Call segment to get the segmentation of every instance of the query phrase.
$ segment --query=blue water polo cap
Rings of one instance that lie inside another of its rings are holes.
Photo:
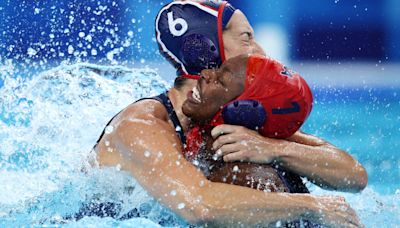
[[[209,69],[219,67],[225,59],[222,33],[236,9],[225,1],[209,0],[188,0],[184,1],[173,1],[162,8],[158,14],[156,20],[156,38],[161,53],[177,70],[177,75],[182,77],[198,79],[200,72],[204,69]]]

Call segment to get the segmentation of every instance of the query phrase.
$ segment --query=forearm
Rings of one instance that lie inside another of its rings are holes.
[[[218,227],[236,227],[243,226],[247,227],[252,226],[266,226],[275,225],[279,221],[283,224],[292,221],[302,219],[314,219],[317,213],[314,206],[314,198],[309,195],[292,194],[282,193],[266,193],[236,186],[223,184],[214,184],[212,194],[208,196],[211,203],[209,207],[212,212],[213,218],[209,223]]]
[[[291,171],[307,178],[323,188],[345,191],[353,191],[357,192],[362,190],[367,185],[367,178],[365,170],[359,163],[346,153],[323,141],[319,144],[313,145],[309,145],[296,142],[291,142],[287,141],[284,145],[283,149],[277,151],[278,154],[275,162],[287,169]]]
[[[363,227],[355,212],[342,197],[323,197],[313,196],[309,194],[275,193],[257,191],[249,188],[217,183],[215,184],[210,184],[210,189],[205,188],[203,196],[203,204],[208,211],[206,223],[200,224],[213,227],[270,227],[285,226],[288,222],[292,222],[301,219],[306,220],[314,224],[318,224],[324,227]]]
[[[317,210],[315,198],[311,195],[299,194],[277,193],[267,193],[260,191],[256,191],[249,188],[217,183],[212,183],[210,192],[205,188],[204,199],[204,203],[209,210],[212,217],[208,216],[209,218],[208,225],[219,227],[253,227],[258,225],[267,227],[274,226],[279,222],[283,224],[300,219],[316,220]]]

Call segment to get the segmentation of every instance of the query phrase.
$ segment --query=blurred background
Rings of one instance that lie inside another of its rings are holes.
[[[89,0],[62,0],[57,2],[46,0],[37,1],[3,0],[0,4],[1,25],[0,52],[2,58],[42,60],[63,60],[74,57],[83,60],[118,59],[141,60],[154,60],[155,56],[159,57],[154,38],[154,18],[158,11],[167,1],[145,0],[105,0],[101,1]],[[306,2],[298,0],[288,0],[274,1],[254,0],[250,1],[230,0],[232,4],[244,12],[255,29],[260,42],[268,49],[270,54],[283,60],[302,61],[322,61],[326,62],[345,61],[370,61],[378,63],[400,62],[400,32],[398,15],[400,10],[400,2],[395,0],[374,1],[370,0],[349,0],[345,1],[335,0],[324,1],[310,0]],[[97,48],[100,43],[103,48]]]
[[[304,76],[313,88],[315,100],[314,111],[304,128],[308,132],[322,137],[348,151],[366,166],[370,175],[370,183],[379,187],[391,185],[390,192],[400,187],[400,160],[399,156],[400,134],[400,19],[400,0],[330,0],[326,1],[312,0],[305,1],[295,0],[232,0],[231,3],[245,13],[255,30],[256,37],[270,56],[284,62]],[[0,63],[12,62],[24,65],[24,70],[39,71],[66,62],[88,62],[106,65],[122,65],[132,67],[154,67],[165,80],[172,81],[175,76],[174,71],[159,54],[154,36],[154,19],[158,11],[167,1],[145,0],[61,0],[57,1],[1,0],[0,5]],[[0,89],[4,82],[0,76]]]

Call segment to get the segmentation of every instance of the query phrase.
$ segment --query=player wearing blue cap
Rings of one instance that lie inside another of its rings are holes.
[[[178,76],[174,87],[165,94],[152,98],[139,101],[129,106],[116,116],[110,123],[114,130],[109,134],[102,135],[96,147],[98,163],[103,166],[114,166],[118,164],[122,169],[130,172],[147,191],[164,205],[168,207],[192,224],[206,224],[220,226],[250,226],[274,224],[278,221],[291,221],[303,218],[331,226],[359,226],[358,217],[351,212],[349,205],[340,197],[318,197],[314,196],[282,193],[269,194],[246,188],[211,182],[182,156],[182,151],[189,120],[182,112],[182,105],[188,96],[195,97],[194,89],[201,69],[218,67],[223,61],[241,54],[265,54],[253,38],[253,30],[243,13],[223,1],[202,1],[175,1],[162,8],[156,20],[156,34],[161,52],[177,69]],[[321,186],[342,190],[360,191],[366,184],[365,169],[344,152],[315,137],[297,133],[288,140],[268,139],[242,127],[226,125],[221,125],[213,129],[213,136],[217,139],[213,145],[225,155],[224,160],[240,160],[240,155],[245,155],[249,161],[263,163],[279,162],[287,168],[314,181]],[[242,141],[248,147],[238,146],[238,153],[231,153],[225,145]],[[262,148],[263,153],[253,148]],[[177,194],[169,195],[174,190]]]

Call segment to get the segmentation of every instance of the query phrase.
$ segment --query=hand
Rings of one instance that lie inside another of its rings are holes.
[[[361,222],[356,213],[345,200],[343,197],[331,196],[325,196],[323,197],[318,197],[316,204],[316,209],[315,207],[317,217],[315,222],[322,224],[328,227],[364,227]]]
[[[275,161],[279,152],[283,151],[287,141],[283,140],[268,138],[261,136],[257,132],[241,126],[229,125],[223,124],[225,125],[220,125],[214,128],[211,133],[214,139],[213,148],[216,152],[217,156],[223,156],[224,162],[243,161],[265,164],[269,164]]]

